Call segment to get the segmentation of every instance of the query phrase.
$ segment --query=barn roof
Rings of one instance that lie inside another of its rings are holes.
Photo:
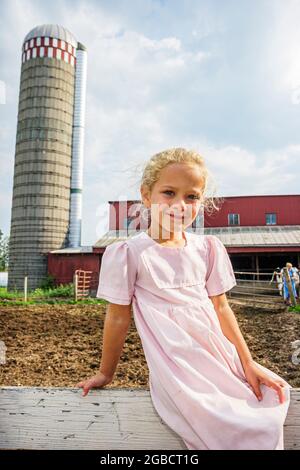
[[[227,247],[279,247],[300,245],[300,225],[294,225],[292,226],[249,226],[204,228],[204,234],[212,234],[217,236],[223,243]],[[127,239],[138,233],[137,231],[124,229],[119,231],[111,230],[107,232],[94,244],[94,248],[104,248],[114,242]]]
[[[50,251],[50,253],[57,254],[73,254],[88,253],[92,253],[93,251],[93,247],[91,246],[83,246],[81,247],[69,247],[61,249],[58,249]]]
[[[225,246],[232,247],[257,247],[261,246],[265,247],[270,246],[291,246],[300,245],[300,225],[294,225],[290,226],[260,226],[234,227],[204,228],[205,234],[214,234],[222,241]]]
[[[121,229],[123,230],[110,230],[103,235],[93,246],[93,248],[103,248],[117,241],[126,240],[131,237],[140,232],[141,231]]]

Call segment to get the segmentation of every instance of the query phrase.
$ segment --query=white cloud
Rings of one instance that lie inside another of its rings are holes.
[[[299,28],[300,20],[300,5],[299,1],[291,0],[287,0],[284,2],[275,2],[274,7],[273,24],[268,33],[268,40],[264,45],[268,74],[268,80],[274,87],[279,92],[283,93],[288,92],[292,103],[299,104],[300,86],[300,32]]]
[[[1,174],[3,181],[0,197],[1,218],[7,228],[10,215],[12,179],[22,42],[26,34],[36,25],[46,23],[58,23],[64,25],[87,47],[88,59],[85,156],[84,161],[83,221],[83,244],[94,243],[99,236],[99,227],[107,227],[102,215],[108,201],[123,195],[130,199],[139,198],[139,180],[143,166],[151,155],[165,148],[178,146],[195,147],[203,154],[218,183],[219,195],[278,194],[299,192],[299,126],[296,114],[291,115],[285,101],[299,98],[297,87],[300,83],[299,52],[299,3],[287,0],[266,5],[264,1],[246,3],[245,10],[237,0],[226,3],[190,1],[187,8],[184,2],[161,3],[150,0],[102,2],[66,1],[38,2],[34,0],[13,0],[0,3],[2,26],[0,33],[1,44],[10,46],[1,49],[1,61],[4,65],[0,78],[6,85],[6,105],[1,106],[0,127],[1,137],[0,148]]]
[[[293,193],[296,186],[299,175],[294,170],[300,157],[300,145],[297,146],[293,145],[274,151],[270,150],[260,153],[252,153],[245,149],[235,146],[229,146],[222,148],[207,147],[203,144],[201,152],[205,155],[208,166],[216,177],[218,184],[221,196],[237,195],[268,194],[285,194]]]

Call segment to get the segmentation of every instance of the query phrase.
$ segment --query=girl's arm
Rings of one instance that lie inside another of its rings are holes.
[[[122,305],[110,303],[105,318],[103,336],[103,344],[101,362],[100,368],[98,373],[90,378],[77,384],[77,386],[83,388],[83,397],[87,394],[91,388],[99,388],[106,385],[112,381],[123,348],[127,333],[131,320],[131,305]]]
[[[243,367],[247,365],[253,359],[246,343],[242,334],[235,316],[231,308],[228,303],[227,298],[225,293],[223,294],[211,297],[210,298],[214,306],[216,312],[223,332],[226,337],[234,344],[236,348],[242,363]]]
[[[131,320],[131,304],[129,305],[109,304],[105,318],[103,336],[103,344],[101,361],[100,370],[103,374],[112,379],[122,352],[127,333]]]
[[[235,346],[240,358],[245,374],[245,376],[248,382],[252,387],[255,394],[259,400],[262,400],[262,395],[260,387],[260,382],[274,389],[278,394],[279,399],[282,404],[284,401],[284,391],[283,389],[286,385],[283,380],[277,380],[272,378],[258,367],[253,359],[242,334],[235,316],[231,308],[228,303],[227,298],[225,293],[219,295],[210,297],[218,316],[221,328],[224,334]]]

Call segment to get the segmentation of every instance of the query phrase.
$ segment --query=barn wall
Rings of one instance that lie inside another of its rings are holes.
[[[76,269],[80,269],[93,272],[93,277],[92,288],[94,288],[98,283],[99,274],[100,270],[100,256],[96,254],[91,253],[75,254],[56,254],[48,253],[48,274],[53,275],[56,281],[56,285],[61,284],[65,284],[73,282],[73,276]]]
[[[133,229],[138,230],[140,225],[139,222],[139,209],[142,201],[134,200],[132,201],[109,201],[109,230],[122,230],[127,228],[127,218],[131,217],[134,219],[130,221],[130,228]]]
[[[248,196],[224,197],[224,202],[220,206],[220,210],[209,216],[205,213],[204,222],[205,227],[228,227],[228,213],[236,213],[240,214],[240,226],[266,226],[265,217],[266,213],[277,213],[277,225],[300,225],[300,195],[275,195],[273,196]],[[121,230],[126,228],[126,220],[129,209],[132,204],[138,204],[140,201],[135,200],[131,201],[109,201],[109,230]]]
[[[240,226],[265,226],[266,224],[265,217],[266,213],[277,213],[277,225],[300,225],[300,196],[296,195],[281,195],[279,196],[256,196],[234,197],[227,197],[221,207],[221,211],[215,212],[213,216],[209,216],[205,215],[204,224],[205,227],[228,227],[228,213],[236,213],[240,214]]]

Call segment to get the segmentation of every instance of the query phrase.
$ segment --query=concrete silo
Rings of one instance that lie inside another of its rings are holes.
[[[47,253],[52,250],[66,247],[81,245],[81,205],[84,129],[86,75],[86,49],[68,30],[58,25],[42,25],[36,27],[26,35],[23,43],[15,156],[10,238],[8,284],[8,289],[23,288],[24,276],[28,275],[28,289],[35,289],[47,273]]]

